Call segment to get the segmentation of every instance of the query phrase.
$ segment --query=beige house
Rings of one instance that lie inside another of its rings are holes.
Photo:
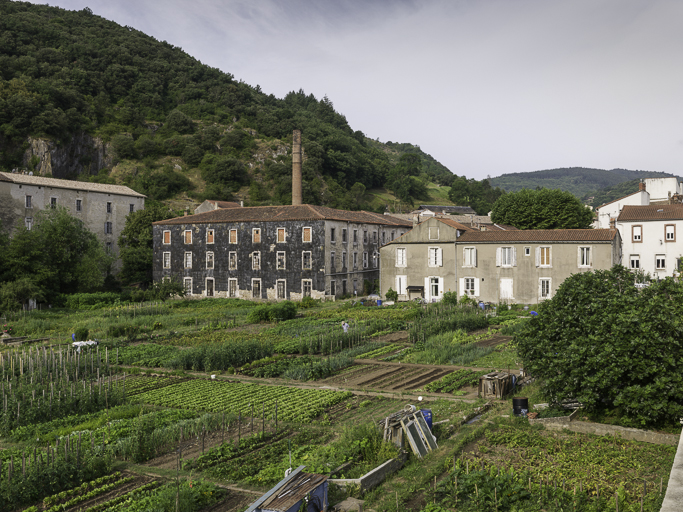
[[[58,206],[65,206],[73,216],[81,220],[89,230],[93,232],[108,250],[114,255],[118,254],[117,243],[119,236],[124,228],[128,214],[144,208],[145,196],[125,186],[93,183],[51,178],[14,173],[0,173],[0,218],[3,230],[12,233],[19,225],[23,225],[28,229],[32,229],[37,211]]]
[[[468,231],[458,238],[456,245],[456,263],[458,278],[458,295],[468,295],[480,301],[497,303],[506,302],[533,304],[552,297],[562,282],[572,274],[600,269],[608,269],[622,261],[621,238],[617,229],[573,229],[566,230]]]
[[[455,291],[457,287],[456,262],[456,239],[471,229],[453,220],[442,218],[432,217],[380,249],[380,292],[384,297],[390,288],[398,293],[400,302],[420,297],[430,302],[441,300],[445,291]]]

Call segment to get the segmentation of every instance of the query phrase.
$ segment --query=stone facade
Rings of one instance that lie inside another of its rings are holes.
[[[11,173],[0,173],[0,218],[3,230],[13,233],[18,226],[23,225],[30,229],[35,221],[37,212],[53,205],[66,207],[73,216],[83,221],[86,227],[95,234],[112,254],[118,255],[117,241],[125,226],[126,218],[130,212],[144,209],[145,196],[125,186],[99,184],[49,178]]]
[[[397,237],[410,229],[409,223],[366,212],[348,212],[321,207],[303,205],[289,206],[218,209],[201,214],[156,222],[153,227],[154,249],[154,280],[178,279],[185,285],[190,296],[208,296],[231,297],[253,300],[299,300],[305,296],[321,299],[363,294],[364,280],[372,282],[379,277],[379,245]]]

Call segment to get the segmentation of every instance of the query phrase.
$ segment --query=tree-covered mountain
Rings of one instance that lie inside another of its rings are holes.
[[[65,177],[124,183],[156,200],[188,195],[193,199],[229,199],[237,192],[251,204],[284,203],[291,202],[291,135],[295,127],[303,131],[304,202],[355,209],[368,204],[367,190],[385,187],[405,202],[428,200],[430,180],[446,185],[453,177],[449,170],[411,144],[378,143],[370,140],[359,130],[353,130],[327,97],[319,99],[300,90],[278,99],[219,70],[203,64],[171,44],[97,16],[88,8],[76,12],[50,6],[0,0],[0,169],[24,168],[41,171],[41,158],[31,141],[37,138],[51,141],[56,148],[68,148],[67,154],[77,154],[76,171]],[[85,134],[96,139],[106,157],[97,159],[89,148],[71,148]],[[407,170],[411,173],[408,185],[395,177]]]
[[[608,187],[600,189],[592,194],[586,196],[582,199],[586,203],[596,207],[623,197],[638,191],[639,178],[634,180],[627,181]]]
[[[582,198],[595,195],[598,190],[634,180],[659,177],[670,177],[675,175],[662,172],[640,171],[634,171],[623,169],[607,170],[575,167],[500,175],[490,180],[492,185],[510,192],[526,189],[546,188],[551,189],[559,189],[570,192],[577,197]]]

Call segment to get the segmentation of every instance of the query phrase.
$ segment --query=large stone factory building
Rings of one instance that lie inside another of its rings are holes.
[[[320,206],[295,204],[289,205],[222,209],[156,222],[153,226],[154,260],[154,280],[177,279],[183,284],[189,296],[231,297],[253,300],[299,300],[305,296],[321,299],[363,294],[364,281],[379,280],[379,248],[412,229],[412,222],[371,212],[338,210]]]
[[[109,252],[118,257],[117,241],[125,225],[127,216],[132,212],[143,209],[145,205],[145,196],[125,186],[84,182],[15,173],[0,173],[0,219],[3,230],[12,234],[21,224],[30,230],[34,226],[38,211],[50,208],[65,207],[72,216],[82,221],[87,228],[95,234]],[[120,261],[114,266],[119,267]]]

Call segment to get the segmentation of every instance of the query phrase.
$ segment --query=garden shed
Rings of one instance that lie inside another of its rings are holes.
[[[306,501],[305,512],[322,512],[327,511],[328,503],[328,476],[302,472],[306,467],[302,465],[293,471],[249,507],[246,512],[298,512],[301,508],[302,502]]]
[[[480,397],[485,398],[496,398],[501,399],[513,390],[514,384],[514,380],[511,373],[503,372],[494,372],[480,376],[478,392]]]

